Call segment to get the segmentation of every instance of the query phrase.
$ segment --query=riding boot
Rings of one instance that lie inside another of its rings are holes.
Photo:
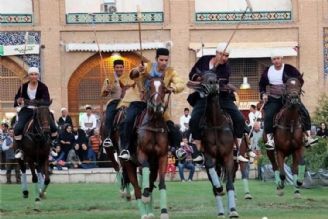
[[[17,159],[22,159],[23,161],[23,155],[22,146],[22,142],[21,140],[17,140],[15,139],[16,144],[15,157]]]
[[[311,135],[311,133],[309,129],[308,131],[304,132],[305,142],[305,147],[307,147],[307,148],[312,146],[318,142],[318,138],[313,138]]]
[[[274,150],[275,145],[273,137],[273,135],[274,134],[271,133],[267,134],[267,142],[265,144],[267,150]]]
[[[19,169],[16,168],[15,171],[16,183],[19,184],[21,183],[21,177]]]
[[[130,160],[131,156],[130,155],[129,146],[128,144],[124,144],[123,146],[122,144],[122,148],[119,156],[118,157],[125,161],[126,161]]]
[[[241,138],[237,138],[237,148],[236,146],[237,150],[237,160],[243,162],[249,162],[249,160],[245,158],[245,157],[240,154],[240,147],[242,140]]]
[[[198,156],[193,159],[194,162],[200,162],[204,160],[204,156],[202,152],[202,145],[201,140],[194,140],[194,144],[195,144],[198,151]]]

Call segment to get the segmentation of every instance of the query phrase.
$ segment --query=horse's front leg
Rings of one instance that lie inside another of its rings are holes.
[[[277,194],[278,196],[282,196],[283,194],[284,183],[286,176],[285,177],[284,166],[284,160],[285,156],[282,151],[278,150],[276,152],[276,157],[278,166],[278,170],[275,171],[275,180],[277,187]]]
[[[21,184],[22,188],[23,198],[28,198],[28,186],[27,181],[26,168],[26,164],[24,160],[19,159],[18,162],[20,167],[21,173]]]
[[[148,159],[148,157],[143,151],[139,149],[138,152],[138,160],[141,165],[142,181],[141,185],[142,187],[142,200],[144,203],[148,203],[150,200],[149,182],[150,180],[150,169]]]
[[[213,191],[216,201],[217,211],[218,217],[224,217],[224,209],[223,205],[222,196],[224,195],[222,183],[220,181],[219,175],[215,167],[216,161],[217,160],[213,158],[207,153],[205,153],[205,165],[208,177],[212,185]]]
[[[160,200],[160,204],[161,214],[160,218],[163,219],[168,219],[169,217],[168,213],[167,200],[167,196],[165,180],[166,171],[168,159],[168,156],[166,152],[164,155],[160,157],[159,162],[159,182]]]
[[[49,161],[47,158],[43,164],[44,180],[43,184],[41,188],[40,196],[41,198],[45,198],[45,196],[46,190],[49,184],[50,184],[49,167]]]
[[[293,159],[292,170],[293,176],[294,192],[294,196],[295,198],[299,198],[301,197],[300,192],[300,190],[299,190],[303,183],[305,171],[305,163],[303,155],[304,151],[303,152],[304,148],[302,145],[300,148],[296,150],[293,154]]]
[[[235,194],[233,182],[233,174],[234,163],[232,153],[231,156],[225,156],[224,159],[224,165],[226,168],[226,174],[227,180],[226,187],[228,199],[229,218],[238,218],[239,216],[238,212],[237,214],[235,199]]]

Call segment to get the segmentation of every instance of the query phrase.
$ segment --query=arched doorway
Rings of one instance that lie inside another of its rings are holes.
[[[6,119],[10,119],[14,114],[15,110],[13,106],[14,104],[14,99],[15,95],[21,84],[24,77],[27,73],[23,68],[14,61],[11,59],[7,57],[0,57],[0,120]]]
[[[105,109],[104,108],[108,98],[104,98],[100,96],[101,89],[106,76],[100,74],[100,58],[98,54],[95,54],[80,65],[74,72],[70,78],[68,85],[68,103],[69,111],[75,125],[79,124],[78,123],[79,114],[85,111],[85,105],[92,105],[96,113],[100,113],[101,109]],[[140,61],[140,57],[134,53],[121,53],[121,57],[113,56],[110,54],[103,54],[104,66],[104,70],[105,74],[113,74],[113,61],[119,58],[123,60],[124,62],[125,71],[123,76],[123,80],[130,80],[128,76],[131,69],[139,65]]]

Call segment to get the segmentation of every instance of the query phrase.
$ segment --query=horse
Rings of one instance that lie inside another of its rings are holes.
[[[53,118],[50,113],[49,108],[52,102],[38,101],[31,101],[25,100],[26,104],[34,107],[33,110],[33,116],[29,122],[25,125],[23,137],[21,141],[22,147],[24,154],[23,159],[18,160],[22,174],[21,179],[23,198],[28,198],[29,193],[28,191],[26,169],[26,162],[31,170],[32,178],[32,182],[36,183],[36,189],[37,197],[35,198],[36,210],[38,210],[38,206],[41,200],[41,198],[45,198],[45,193],[48,186],[50,182],[49,171],[49,155],[51,144],[50,122]]]
[[[107,130],[105,124],[106,118],[106,114],[104,113],[101,119],[100,131],[102,139],[102,146],[105,150],[108,157],[111,162],[113,167],[116,172],[116,179],[119,184],[121,197],[126,198],[127,202],[131,200],[131,192],[129,180],[127,173],[128,172],[123,170],[121,165],[115,157],[115,152],[119,154],[120,148],[120,140],[118,128],[121,122],[124,120],[126,112],[126,107],[120,107],[114,118],[113,125],[113,130]]]
[[[154,218],[153,209],[153,197],[152,192],[155,187],[154,182],[159,174],[159,182],[161,219],[169,218],[168,212],[165,179],[166,170],[168,159],[168,131],[166,123],[164,119],[164,113],[168,105],[168,99],[165,103],[165,96],[168,91],[161,78],[153,78],[149,80],[149,88],[146,95],[147,103],[147,107],[137,119],[138,122],[136,134],[137,140],[137,146],[136,151],[137,161],[127,161],[122,164],[127,170],[130,181],[134,188],[135,196],[140,214],[142,219],[150,218]],[[141,175],[137,175],[137,167],[140,166],[139,172]]]
[[[224,217],[224,210],[222,201],[223,189],[223,185],[220,179],[221,169],[224,170],[226,182],[226,189],[228,196],[228,204],[229,212],[228,216],[231,218],[237,218],[239,215],[236,210],[234,186],[233,184],[234,168],[233,149],[235,140],[233,134],[233,130],[232,121],[229,115],[220,108],[219,98],[220,86],[216,74],[211,71],[204,72],[201,82],[188,82],[187,86],[194,89],[199,92],[200,96],[206,97],[206,106],[202,121],[203,130],[201,135],[201,139],[203,144],[205,160],[205,166],[208,177],[212,185],[214,195],[216,199],[218,213],[218,217]]]
[[[282,197],[283,193],[283,189],[285,184],[286,175],[284,169],[284,164],[285,158],[291,155],[293,159],[292,164],[292,169],[294,189],[294,194],[295,198],[300,198],[300,191],[299,189],[303,182],[305,169],[303,133],[300,110],[301,102],[300,94],[302,94],[301,83],[297,78],[289,78],[285,85],[285,92],[283,96],[284,101],[284,105],[280,111],[276,116],[274,120],[274,135],[275,149],[266,151],[271,162],[274,172],[275,178],[275,182],[277,186],[277,194]]]

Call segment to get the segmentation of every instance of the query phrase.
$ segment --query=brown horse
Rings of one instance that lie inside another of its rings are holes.
[[[274,129],[275,127],[274,133],[275,151],[267,151],[268,156],[272,164],[275,175],[275,181],[277,185],[277,195],[283,195],[283,191],[285,179],[284,162],[286,157],[292,155],[293,160],[292,165],[293,180],[295,188],[294,193],[296,198],[300,197],[300,193],[299,188],[303,182],[305,169],[304,156],[303,158],[304,151],[303,134],[300,110],[301,100],[300,96],[302,91],[300,81],[296,78],[291,78],[286,82],[284,99],[285,103],[283,107],[275,118]]]
[[[228,196],[228,200],[229,218],[237,218],[239,216],[236,210],[234,186],[233,184],[234,170],[233,150],[234,144],[233,130],[232,121],[229,115],[222,110],[219,101],[219,91],[220,93],[219,83],[217,80],[217,75],[210,71],[204,73],[202,81],[198,85],[197,82],[189,82],[188,86],[199,92],[201,96],[206,97],[206,105],[203,123],[204,129],[201,138],[204,147],[205,165],[209,180],[211,181],[215,198],[217,203],[218,217],[224,217],[224,210],[222,201],[223,189],[223,185],[220,179],[221,169],[224,171],[226,182],[226,189]]]
[[[124,169],[116,159],[114,154],[120,152],[120,144],[119,131],[118,131],[120,123],[124,120],[126,112],[126,107],[120,107],[117,112],[114,119],[113,124],[113,130],[107,130],[105,124],[106,118],[106,114],[104,113],[101,119],[100,133],[101,133],[103,145],[102,146],[106,151],[106,153],[113,167],[116,172],[116,179],[120,187],[120,191],[122,198],[126,198],[127,202],[131,200],[131,194],[129,180],[127,173]]]
[[[49,171],[49,160],[48,160],[51,144],[50,121],[53,119],[50,113],[49,107],[52,102],[48,103],[41,101],[31,101],[25,100],[26,104],[35,106],[34,113],[32,118],[26,125],[24,130],[24,134],[22,140],[22,149],[24,153],[23,160],[21,159],[18,160],[22,174],[21,179],[22,188],[23,192],[23,197],[28,199],[28,192],[26,170],[26,162],[31,170],[32,178],[32,183],[39,183],[36,186],[37,196],[35,200],[36,204],[36,209],[38,209],[38,204],[45,195],[46,190],[50,182]]]
[[[122,162],[128,173],[130,181],[133,186],[135,191],[135,195],[140,213],[142,218],[154,218],[153,209],[153,197],[152,192],[154,188],[154,182],[159,174],[160,205],[161,213],[161,218],[168,218],[168,212],[166,196],[165,176],[168,156],[168,132],[166,124],[164,120],[164,113],[166,109],[168,100],[165,104],[165,95],[167,91],[161,78],[154,78],[150,80],[149,89],[147,92],[147,107],[142,115],[140,124],[137,129],[137,164],[132,161]],[[142,175],[140,179],[140,186],[138,182],[137,171],[137,165],[140,165],[140,171]]]

